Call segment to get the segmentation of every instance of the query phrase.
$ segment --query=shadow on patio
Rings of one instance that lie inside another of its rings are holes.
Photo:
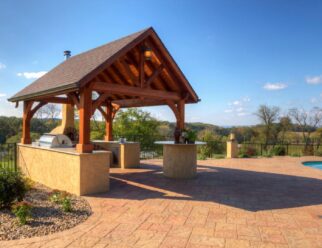
[[[289,208],[313,205],[322,204],[322,180],[311,178],[278,174],[242,170],[219,167],[198,165],[198,177],[190,180],[178,180],[168,179],[163,176],[160,166],[148,165],[142,165],[142,170],[136,170],[132,172],[129,170],[123,173],[119,171],[111,173],[111,184],[110,191],[99,197],[140,200],[156,198],[165,199],[192,200],[210,202],[214,202],[252,211]]]

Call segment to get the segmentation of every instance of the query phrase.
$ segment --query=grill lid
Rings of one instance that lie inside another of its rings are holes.
[[[45,134],[41,136],[39,140],[39,146],[43,147],[56,148],[72,147],[73,145],[70,139],[66,135],[60,134]]]

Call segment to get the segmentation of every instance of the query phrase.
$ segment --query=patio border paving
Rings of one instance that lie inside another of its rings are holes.
[[[149,181],[131,180],[136,177],[149,179],[147,175],[141,175],[140,171],[150,170],[153,166],[148,168],[121,171],[117,169],[112,171],[111,176],[122,178],[117,185],[121,188],[103,195],[86,197],[94,213],[86,221],[71,229],[46,236],[10,241],[0,241],[0,247],[29,247],[34,248],[57,247],[94,247],[98,248],[109,247],[223,247],[302,247],[322,247],[322,219],[314,218],[309,214],[313,211],[322,214],[322,203],[311,206],[296,206],[292,208],[254,211],[254,212],[218,202],[198,200],[181,199],[184,195],[166,188],[159,189]],[[298,158],[281,157],[277,158],[214,160],[198,161],[198,172],[223,168],[249,173],[256,172],[265,173],[269,172],[270,176],[279,175],[298,176],[322,180],[322,171],[302,166],[300,162],[310,160],[322,160],[322,158],[314,157],[304,157]],[[144,187],[152,192],[150,197],[134,199],[127,196],[141,196],[135,194],[136,188],[128,192],[130,185],[134,187]],[[156,197],[152,194],[156,190],[162,190],[162,195],[170,195],[169,199]],[[153,161],[145,161],[146,164],[159,165],[161,161],[155,160]],[[120,193],[124,193],[123,199]]]

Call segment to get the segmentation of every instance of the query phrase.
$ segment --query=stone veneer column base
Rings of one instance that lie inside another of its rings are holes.
[[[171,178],[180,179],[188,179],[196,177],[197,173],[197,146],[194,144],[173,144],[169,145],[163,145],[163,168],[164,176]]]

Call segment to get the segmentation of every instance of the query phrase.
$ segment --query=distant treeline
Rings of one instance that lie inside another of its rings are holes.
[[[311,133],[310,138],[314,143],[319,143],[322,135],[322,129],[317,127],[307,126],[303,130],[303,126],[294,123],[288,118],[283,117],[268,125],[263,124],[250,126],[224,127],[199,122],[193,123],[186,123],[186,128],[196,131],[198,135],[198,139],[209,140],[215,140],[219,142],[223,142],[227,140],[228,135],[232,132],[234,132],[239,143],[247,142],[260,143],[300,143],[304,142],[306,132]],[[145,138],[153,136],[155,138],[172,137],[175,129],[175,122],[160,121],[152,117],[149,112],[133,108],[134,109],[122,110],[117,113],[113,126],[113,132],[116,138],[121,136],[131,138],[136,136]],[[12,117],[0,116],[0,143],[14,143],[20,141],[22,128],[22,118]],[[54,118],[33,118],[31,122],[31,136],[33,140],[37,139],[44,133],[49,132],[61,123],[61,120]],[[94,118],[91,122],[91,139],[103,139],[105,134],[105,123]],[[76,119],[75,124],[76,129],[78,129],[78,122]]]

